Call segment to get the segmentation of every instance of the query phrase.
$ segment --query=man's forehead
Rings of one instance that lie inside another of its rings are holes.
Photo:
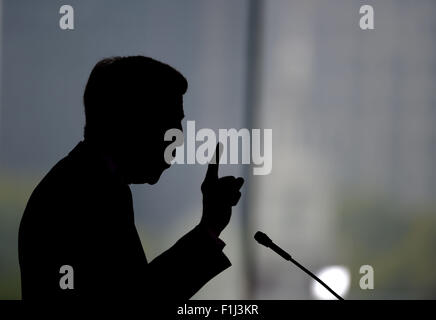
[[[182,107],[178,108],[180,107],[177,107],[176,114],[175,114],[177,118],[178,119],[182,120],[185,116],[183,108],[183,105]]]
[[[157,92],[154,94],[156,98],[162,101],[164,101],[176,104],[183,104],[183,95],[179,94],[174,94],[166,92]]]
[[[164,104],[167,112],[176,117],[181,119],[184,118],[183,101],[183,95],[179,94],[175,95],[168,94],[164,94],[160,96],[160,103]]]
[[[170,108],[174,108],[178,117],[182,118],[184,117],[183,102],[183,96],[181,95],[177,95],[179,96],[171,97],[170,98],[169,103],[171,104]]]

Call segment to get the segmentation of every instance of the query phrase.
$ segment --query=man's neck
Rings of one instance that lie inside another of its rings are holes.
[[[104,147],[100,144],[94,141],[85,138],[84,143],[97,154],[103,161],[106,169],[122,183],[127,184],[125,176],[122,169],[121,163],[110,149]]]

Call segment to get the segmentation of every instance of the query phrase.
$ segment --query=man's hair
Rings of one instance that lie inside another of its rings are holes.
[[[150,97],[150,101],[158,101],[158,97],[164,98],[168,96],[182,95],[186,92],[188,84],[182,74],[170,66],[148,57],[140,56],[129,56],[125,57],[113,57],[104,59],[98,62],[93,69],[88,80],[83,97],[86,122],[84,132],[85,140],[105,133],[106,129],[116,126],[118,120],[137,117],[139,115],[147,115],[152,116],[158,112],[159,106],[155,105],[144,106],[144,102]]]

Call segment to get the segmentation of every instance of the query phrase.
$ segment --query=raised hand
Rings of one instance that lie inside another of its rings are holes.
[[[236,178],[233,176],[227,176],[220,178],[218,176],[219,161],[222,153],[223,145],[218,143],[213,157],[210,163],[209,163],[206,175],[201,187],[203,195],[203,213],[200,225],[204,227],[218,237],[222,231],[228,224],[231,218],[232,206],[235,206],[238,202],[241,196],[240,189],[244,183],[244,179],[240,177]]]

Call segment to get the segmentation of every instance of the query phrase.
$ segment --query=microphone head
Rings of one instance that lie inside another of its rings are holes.
[[[270,247],[271,243],[272,245],[272,240],[264,233],[259,231],[258,230],[254,236],[254,238],[258,243],[263,245],[267,247]]]

